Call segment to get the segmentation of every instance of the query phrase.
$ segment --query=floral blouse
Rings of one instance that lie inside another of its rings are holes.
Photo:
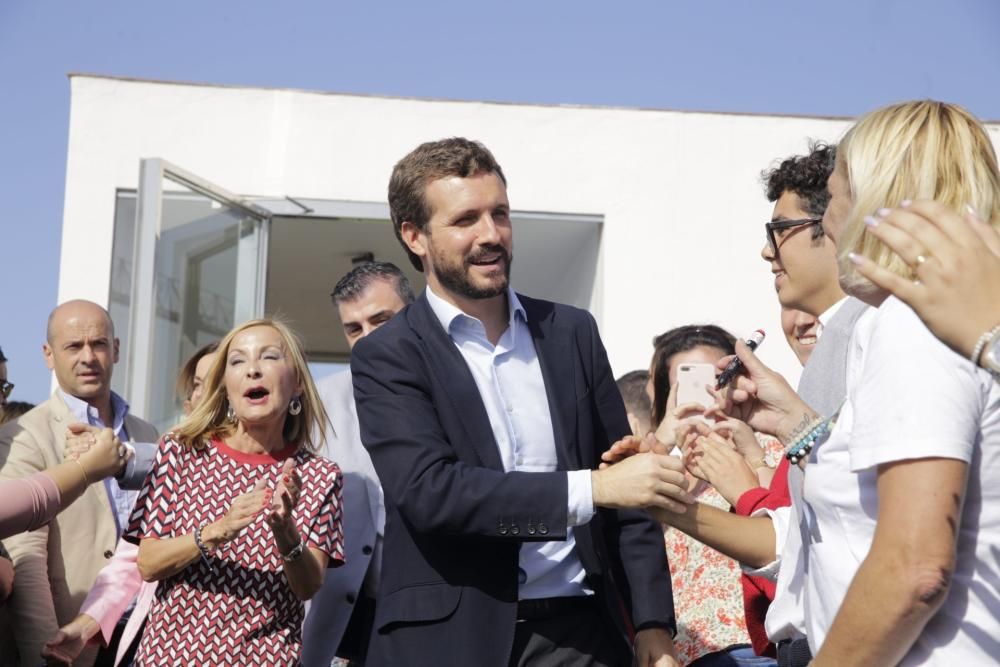
[[[674,643],[680,663],[686,665],[704,655],[738,644],[750,644],[744,609],[740,567],[738,563],[676,529],[664,526],[664,536],[671,576],[677,627],[677,633]],[[712,487],[702,482],[696,490],[697,501],[728,511],[731,505]],[[757,435],[765,451],[765,462],[775,468],[783,453],[783,447],[778,439]]]

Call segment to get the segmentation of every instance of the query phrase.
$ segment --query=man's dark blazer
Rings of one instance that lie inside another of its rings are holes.
[[[387,513],[382,570],[367,665],[506,666],[515,632],[519,548],[523,541],[565,540],[567,525],[567,479],[565,473],[504,472],[484,404],[465,361],[423,296],[354,347],[351,364],[362,442],[369,451],[384,490]],[[552,421],[560,471],[596,468],[605,448],[631,431],[594,319],[584,310],[520,296],[541,366]],[[662,532],[645,512],[601,510],[588,524],[575,528],[576,550],[586,572],[586,580],[624,642],[631,627],[674,626],[673,604]]]

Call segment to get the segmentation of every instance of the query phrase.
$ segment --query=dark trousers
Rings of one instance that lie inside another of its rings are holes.
[[[587,603],[550,616],[517,621],[509,667],[629,667],[633,660],[630,650],[612,623],[604,619],[595,600],[591,598]]]
[[[777,644],[777,663],[779,667],[806,667],[812,659],[812,657],[808,642],[804,637],[800,639],[782,641]]]
[[[355,604],[350,618],[346,627],[336,654],[340,658],[348,659],[351,667],[363,667],[367,656],[367,649],[374,624],[375,600],[362,594]]]

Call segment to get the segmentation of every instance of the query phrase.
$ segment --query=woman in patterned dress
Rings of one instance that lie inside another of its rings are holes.
[[[305,603],[320,588],[326,568],[343,564],[340,498],[341,476],[336,464],[315,455],[310,433],[324,433],[327,417],[312,380],[297,338],[282,322],[257,319],[238,326],[224,338],[204,385],[204,398],[187,419],[161,441],[154,466],[141,491],[124,538],[139,545],[138,565],[144,580],[160,582],[136,657],[136,665],[297,665]]]
[[[740,664],[736,660],[754,661],[744,610],[740,568],[737,562],[676,529],[664,526],[664,535],[672,581],[677,627],[675,646],[682,665],[717,664]],[[650,387],[653,423],[658,425],[655,436],[663,444],[681,448],[686,430],[684,417],[701,413],[701,406],[676,406],[676,388],[677,368],[683,363],[709,363],[714,365],[724,356],[732,354],[735,338],[725,330],[713,325],[687,325],[670,330],[654,339],[654,354],[650,370]],[[737,497],[744,491],[769,482],[776,462],[781,457],[782,445],[774,438],[758,437],[742,422],[728,420],[715,424],[720,440],[728,442],[737,460],[742,455],[745,477],[743,489],[718,489],[695,477],[689,475],[689,489],[698,502],[728,510],[732,502],[726,497]],[[688,469],[699,472],[696,464]]]

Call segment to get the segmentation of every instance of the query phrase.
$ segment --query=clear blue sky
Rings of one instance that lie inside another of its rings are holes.
[[[922,96],[959,102],[983,119],[1000,120],[1000,3],[993,0],[843,0],[819,3],[788,0],[582,1],[436,2],[211,0],[160,2],[105,0],[98,2],[3,0],[0,4],[0,79],[6,92],[0,110],[0,189],[4,209],[0,221],[0,271],[5,289],[0,314],[0,345],[8,358],[15,399],[39,402],[48,395],[49,377],[40,355],[45,319],[56,299],[69,109],[69,71],[172,80],[301,88],[343,92],[521,102],[590,104],[700,110],[853,116],[885,103]]]

